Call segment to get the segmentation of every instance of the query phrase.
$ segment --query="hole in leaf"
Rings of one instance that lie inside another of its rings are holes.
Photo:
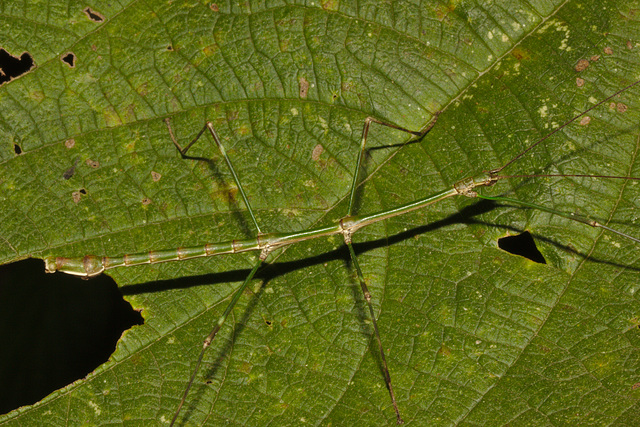
[[[104,16],[97,12],[92,10],[90,7],[86,7],[83,11],[88,17],[90,19],[95,22],[101,22],[104,20]]]
[[[14,144],[14,151],[16,155],[18,155],[22,154],[22,150],[18,144]]]
[[[546,260],[536,246],[534,239],[528,231],[526,231],[518,235],[510,236],[498,239],[498,246],[503,250],[512,254],[521,256],[537,263],[546,264]]]
[[[143,318],[123,298],[115,282],[107,276],[103,275],[91,280],[89,286],[86,280],[62,274],[45,274],[42,260],[35,258],[0,266],[0,402],[0,415],[22,406],[37,402],[52,392],[84,377],[109,359],[122,333],[133,326],[143,324]]]
[[[72,68],[76,67],[75,66],[75,60],[76,58],[74,54],[72,53],[68,53],[62,57],[61,60],[67,64]]]
[[[34,67],[33,57],[29,53],[25,52],[19,58],[11,55],[4,49],[0,48],[0,85],[1,85],[25,73]]]

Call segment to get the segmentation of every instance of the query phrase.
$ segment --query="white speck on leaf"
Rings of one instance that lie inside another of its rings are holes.
[[[543,106],[538,109],[538,112],[542,118],[547,117],[548,113],[548,109],[547,106]]]
[[[97,404],[92,401],[88,401],[89,406],[91,406],[94,410],[95,413],[98,417],[101,413],[101,411]]]

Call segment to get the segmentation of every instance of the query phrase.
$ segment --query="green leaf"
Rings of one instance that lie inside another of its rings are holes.
[[[407,134],[374,125],[370,132],[366,182],[359,188],[357,208],[362,214],[387,209],[450,187],[458,179],[499,166],[567,120],[640,77],[638,3],[621,1],[469,2],[430,4],[328,1],[294,5],[258,1],[235,4],[186,1],[91,5],[92,21],[81,3],[48,2],[34,9],[14,2],[1,3],[7,51],[31,53],[38,68],[0,87],[0,213],[0,255],[2,262],[45,256],[117,255],[253,237],[255,232],[232,179],[210,139],[199,141],[190,155],[214,158],[212,162],[183,160],[171,143],[164,119],[169,118],[179,141],[186,144],[208,120],[215,125],[239,174],[263,232],[292,232],[335,222],[344,216],[364,119],[370,116],[415,130],[425,127],[437,111],[443,110],[434,129],[417,143],[405,145]],[[548,213],[467,199],[448,201],[362,229],[353,238],[371,292],[400,410],[405,421],[417,424],[638,424],[640,390],[639,323],[640,249],[631,241]],[[387,425],[395,422],[366,308],[344,246],[338,237],[299,244],[276,253],[243,295],[207,354],[179,421],[184,424],[346,424]],[[30,406],[0,417],[6,423],[94,424],[168,422],[175,411],[204,339],[255,261],[254,253],[109,270],[128,300],[141,311],[146,323],[125,332],[112,359],[87,377]],[[590,123],[572,123],[506,170],[505,174],[585,174],[638,176],[638,88],[589,113]],[[483,190],[593,217],[638,238],[639,186],[633,181],[577,178],[514,178]],[[498,249],[497,238],[530,230],[548,264],[536,264]],[[60,59],[70,51],[76,56],[74,68]],[[580,59],[589,61],[587,69],[575,71]]]

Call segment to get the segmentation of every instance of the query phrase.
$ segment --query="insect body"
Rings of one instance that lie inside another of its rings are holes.
[[[176,422],[199,370],[204,354],[227,319],[241,295],[263,264],[268,262],[274,250],[313,239],[341,236],[349,251],[352,264],[356,272],[363,296],[369,310],[369,316],[378,345],[382,371],[398,423],[403,423],[402,411],[397,402],[383,344],[369,290],[353,246],[352,235],[364,227],[438,203],[445,199],[460,195],[513,204],[529,208],[538,209],[592,226],[602,228],[639,244],[638,239],[607,225],[587,217],[563,212],[526,201],[503,196],[491,196],[477,193],[483,187],[492,187],[498,180],[515,177],[502,175],[501,171],[512,164],[553,134],[620,93],[639,83],[635,82],[575,117],[523,151],[501,167],[458,181],[449,188],[411,202],[371,214],[359,214],[354,211],[358,178],[365,151],[370,124],[374,123],[409,133],[414,139],[424,137],[436,122],[437,114],[427,128],[421,131],[413,131],[372,118],[366,119],[363,128],[361,144],[350,192],[349,205],[344,217],[336,223],[289,233],[262,232],[237,174],[212,124],[207,123],[190,144],[183,148],[176,141],[168,121],[169,131],[174,144],[184,158],[189,158],[186,152],[207,130],[216,143],[233,177],[257,231],[257,237],[183,248],[156,250],[113,257],[107,256],[86,255],[77,257],[64,257],[50,256],[45,258],[45,270],[51,273],[57,271],[87,278],[96,276],[109,269],[126,266],[157,263],[253,251],[258,252],[258,256],[253,267],[241,286],[236,290],[228,305],[203,343],[200,354],[172,422]],[[635,180],[639,178],[625,176],[609,176],[600,178]],[[564,175],[543,175],[548,176],[568,176]]]

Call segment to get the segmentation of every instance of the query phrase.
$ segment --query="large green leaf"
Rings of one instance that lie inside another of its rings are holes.
[[[209,140],[196,145],[193,155],[215,158],[213,163],[182,160],[171,143],[163,118],[169,117],[179,139],[186,143],[209,119],[215,124],[237,169],[263,231],[294,231],[333,222],[344,216],[363,121],[368,115],[413,129],[424,128],[436,111],[444,110],[434,130],[417,143],[401,146],[408,135],[377,126],[371,129],[366,181],[358,193],[359,213],[389,208],[448,187],[459,178],[498,166],[566,120],[640,77],[638,3],[615,1],[470,2],[444,3],[325,1],[294,5],[260,1],[235,4],[183,1],[102,3],[90,7],[104,18],[94,23],[83,10],[85,3],[48,2],[31,7],[28,2],[1,1],[4,48],[15,54],[28,50],[38,68],[0,88],[0,200],[0,255],[5,263],[31,256],[112,255],[251,237],[255,232],[233,181]],[[420,424],[638,424],[640,391],[639,319],[640,249],[631,241],[546,213],[467,200],[449,201],[363,229],[355,237],[361,263],[371,289],[399,406],[405,421]],[[365,305],[340,238],[299,244],[275,254],[242,298],[209,352],[179,421],[185,424],[389,424],[395,422]],[[88,377],[1,418],[6,423],[90,424],[167,422],[172,417],[203,340],[254,261],[254,253],[118,269],[109,272],[146,321],[124,334],[112,359]],[[574,173],[639,176],[638,89],[632,89],[590,114],[590,123],[573,123],[511,167],[507,173]],[[638,236],[638,184],[622,180],[534,178],[503,181],[485,193],[503,193],[568,212],[588,213],[624,232]],[[499,250],[497,238],[525,230],[531,231],[549,264],[537,264]],[[60,58],[71,51],[76,56],[73,69]],[[580,59],[589,60],[589,68],[575,71]]]

